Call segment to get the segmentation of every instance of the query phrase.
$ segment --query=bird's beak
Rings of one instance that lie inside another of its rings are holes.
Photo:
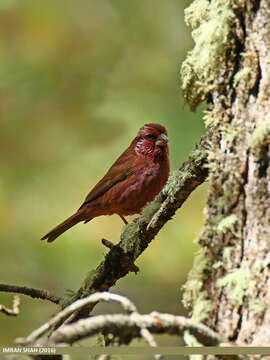
[[[155,144],[157,145],[155,146],[161,147],[165,147],[167,145],[168,141],[168,137],[164,134],[162,133],[157,139]]]

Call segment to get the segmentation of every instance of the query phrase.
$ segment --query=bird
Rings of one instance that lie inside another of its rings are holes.
[[[142,126],[136,136],[128,147],[111,166],[105,175],[88,194],[82,204],[76,212],[41,238],[41,240],[47,240],[49,243],[53,241],[63,233],[78,223],[81,222],[87,223],[96,217],[103,215],[110,215],[115,214],[119,215],[125,224],[127,224],[126,216],[140,213],[147,203],[151,202],[161,190],[167,182],[170,170],[169,157],[168,136],[166,128],[160,124],[150,123]]]

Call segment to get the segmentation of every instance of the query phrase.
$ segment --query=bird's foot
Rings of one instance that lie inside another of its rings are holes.
[[[126,226],[128,224],[127,220],[121,215],[119,215],[125,224]]]
[[[140,270],[139,267],[138,267],[133,263],[130,267],[130,271],[135,273],[137,276],[137,274],[139,271]]]

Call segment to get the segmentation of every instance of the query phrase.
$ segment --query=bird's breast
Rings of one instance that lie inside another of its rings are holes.
[[[152,201],[166,183],[168,176],[168,172],[163,170],[160,166],[160,164],[150,164],[149,166],[139,170],[126,179],[122,184],[119,183],[119,188],[114,190],[119,194],[115,194],[117,199],[117,206],[118,208],[116,212],[122,215],[129,215],[139,213],[142,209],[148,202]]]

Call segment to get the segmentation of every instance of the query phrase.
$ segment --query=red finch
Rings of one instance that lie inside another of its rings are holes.
[[[145,124],[139,131],[137,135],[130,145],[115,162],[104,176],[90,192],[81,206],[74,214],[47,233],[42,239],[51,242],[74,225],[83,220],[85,224],[97,216],[104,215],[118,214],[127,225],[124,216],[139,213],[146,204],[154,199],[166,183],[169,175],[169,154],[167,132],[164,126],[157,124]]]

